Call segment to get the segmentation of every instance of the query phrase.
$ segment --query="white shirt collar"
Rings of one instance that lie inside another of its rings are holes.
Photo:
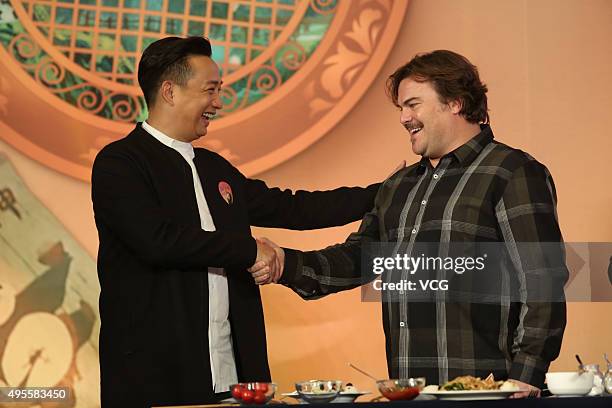
[[[154,137],[159,141],[165,145],[177,151],[184,157],[189,159],[193,159],[195,155],[193,147],[190,143],[177,140],[170,137],[165,134],[144,121],[142,124],[142,128]]]

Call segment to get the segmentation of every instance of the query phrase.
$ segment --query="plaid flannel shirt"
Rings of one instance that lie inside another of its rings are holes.
[[[503,242],[512,264],[513,278],[517,280],[524,296],[523,301],[509,300],[500,295],[499,302],[483,304],[437,300],[430,302],[411,302],[408,295],[395,302],[383,299],[382,310],[389,378],[426,377],[429,384],[441,384],[460,375],[486,376],[492,372],[496,379],[513,378],[542,388],[549,363],[558,356],[566,321],[566,307],[562,291],[568,275],[563,254],[555,259],[524,254],[519,243],[563,242],[556,213],[556,191],[547,168],[526,153],[495,141],[490,127],[482,124],[480,133],[461,147],[443,157],[435,168],[425,158],[390,177],[380,188],[373,210],[364,217],[358,232],[351,234],[345,243],[317,251],[304,252],[286,249],[285,269],[281,282],[307,300],[359,286],[375,278],[361,271],[362,249],[367,243],[464,242]],[[528,295],[534,284],[548,284],[551,292],[560,293],[559,302],[530,301]]]

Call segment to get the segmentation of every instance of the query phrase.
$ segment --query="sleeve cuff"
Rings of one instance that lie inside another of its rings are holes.
[[[284,267],[282,276],[278,283],[285,285],[289,285],[293,283],[298,276],[298,270],[300,270],[303,263],[302,258],[301,252],[291,249],[286,248],[282,248],[285,253]]]
[[[541,358],[523,353],[518,353],[514,359],[509,374],[509,378],[530,384],[541,389],[544,387],[545,374],[547,371],[550,363],[542,360]]]
[[[244,259],[244,265],[240,265],[241,268],[246,269],[251,267],[255,263],[257,256],[257,242],[253,237],[249,237],[245,244],[246,248]]]

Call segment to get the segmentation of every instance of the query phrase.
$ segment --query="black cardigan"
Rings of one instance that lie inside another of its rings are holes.
[[[295,192],[267,187],[263,181],[248,179],[220,155],[197,147],[194,160],[217,232],[206,232],[201,229],[191,170],[180,154],[157,140],[138,125],[128,136],[107,146],[97,155],[92,171],[92,200],[99,237],[98,272],[101,287],[100,304],[101,327],[99,347],[101,374],[102,407],[129,407],[214,402],[208,345],[208,292],[207,267],[223,267],[227,272],[233,346],[239,381],[269,381],[264,320],[259,288],[245,269],[252,265],[256,256],[256,242],[251,236],[249,225],[303,230],[340,225],[359,219],[372,208],[378,184],[363,188],[342,188],[325,192]],[[230,205],[219,194],[218,186],[222,180],[232,187],[233,201]]]

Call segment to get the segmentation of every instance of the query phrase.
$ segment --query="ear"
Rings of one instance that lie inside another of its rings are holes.
[[[162,82],[160,89],[160,96],[163,102],[169,104],[170,106],[174,106],[174,90],[173,83],[169,81],[166,80]]]
[[[461,100],[457,99],[455,100],[450,100],[452,101],[448,102],[448,106],[450,110],[452,113],[457,115],[458,114],[461,112],[463,106],[463,102]]]

